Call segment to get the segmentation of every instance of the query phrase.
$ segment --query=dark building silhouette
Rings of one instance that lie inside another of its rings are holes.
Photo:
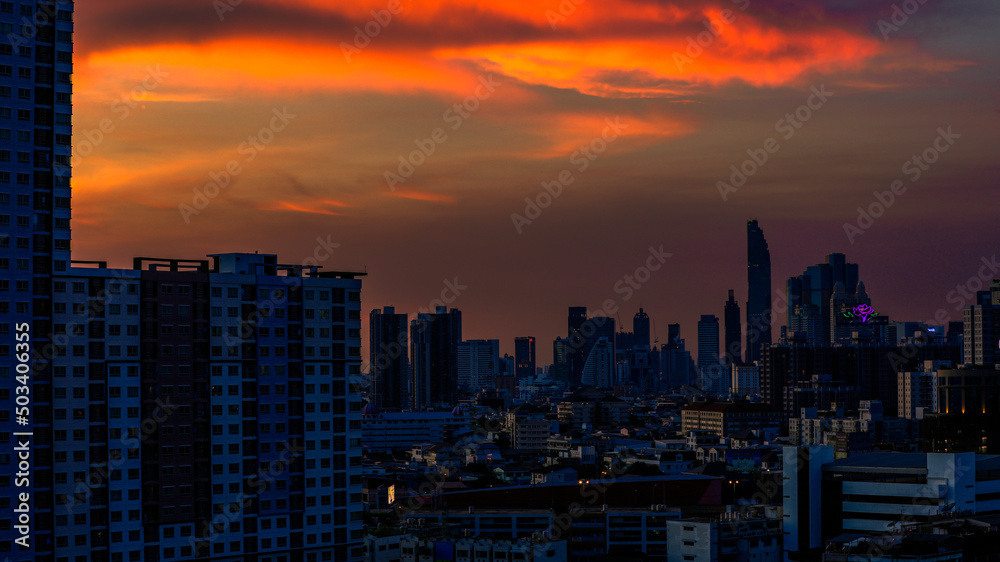
[[[586,337],[580,332],[587,321],[587,311],[586,307],[568,307],[568,325],[567,340],[568,338],[567,360],[570,376],[569,381],[574,384],[579,384],[587,355],[586,344]]]
[[[668,349],[673,349],[679,347],[677,346],[683,347],[683,343],[677,343],[680,342],[680,324],[668,324],[668,342],[666,345]]]
[[[411,395],[411,403],[414,409],[423,409],[435,404],[455,404],[458,397],[458,348],[462,338],[462,316],[460,310],[438,306],[435,313],[421,313],[411,323],[411,370],[412,374]]]
[[[772,346],[763,357],[760,371],[761,393],[765,402],[783,410],[785,418],[797,416],[801,407],[813,407],[828,409],[832,401],[848,410],[858,408],[858,400],[881,400],[885,412],[897,411],[898,397],[897,372],[917,370],[924,360],[933,360],[957,362],[960,352],[958,347],[931,343],[902,347],[875,342],[850,346],[810,346],[804,339],[792,337],[786,344]]]
[[[802,331],[808,334],[809,343],[813,345],[825,345],[833,342],[833,329],[831,300],[836,288],[839,299],[849,303],[854,301],[850,298],[858,296],[859,268],[857,264],[847,262],[843,254],[833,253],[828,255],[826,263],[809,266],[802,275],[790,278],[787,282],[788,299],[788,321],[789,331]]]
[[[698,325],[698,354],[697,361],[699,369],[700,368],[719,364],[719,319],[714,315],[702,315]]]
[[[534,337],[516,337],[514,341],[515,377],[519,379],[525,377],[535,375],[536,367],[536,346]]]
[[[658,361],[662,384],[665,388],[677,389],[692,382],[695,375],[695,364],[690,352],[685,349],[685,340],[680,337],[680,324],[669,324],[668,329],[669,342],[660,347]]]
[[[410,370],[408,354],[408,314],[397,314],[392,306],[381,310],[373,309],[370,314],[370,375],[374,385],[373,392],[375,405],[380,410],[405,408],[409,404],[407,391],[410,381]]]
[[[726,366],[742,361],[741,326],[741,319],[740,308],[734,296],[734,290],[730,289],[724,312],[725,331],[724,342],[724,354]]]
[[[641,307],[633,318],[633,331],[634,337],[633,342],[633,346],[637,346],[644,350],[650,349],[650,320],[649,316]]]
[[[611,348],[611,358],[615,357],[616,349],[615,345],[616,339],[616,323],[614,319],[606,316],[597,316],[588,319],[581,329],[581,333],[585,336],[584,358],[589,358],[593,348],[598,342],[602,338],[606,339]]]
[[[572,375],[572,361],[571,350],[568,338],[560,338],[556,337],[553,342],[553,363],[548,373],[550,377],[561,381],[568,382]]]
[[[963,345],[964,337],[964,321],[949,321],[947,328],[946,343],[949,345],[956,345],[961,347]]]
[[[771,302],[771,265],[769,249],[763,233],[755,219],[747,222],[748,262],[748,287],[746,347],[746,362],[760,361],[762,345],[772,343],[771,325],[772,321]]]

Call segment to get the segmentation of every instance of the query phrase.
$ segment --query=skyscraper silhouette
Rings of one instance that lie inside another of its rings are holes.
[[[771,324],[772,318],[771,309],[771,260],[767,242],[756,220],[750,220],[747,224],[748,262],[748,287],[746,347],[746,362],[760,361],[762,344],[772,344]]]
[[[844,254],[832,253],[827,256],[826,262],[807,267],[803,274],[790,278],[787,283],[789,297],[788,318],[789,329],[806,332],[810,345],[824,345],[834,340],[833,327],[835,320],[831,316],[831,297],[837,284],[841,284],[843,291],[842,298],[855,296],[859,280],[859,265],[847,262]]]
[[[458,346],[462,339],[462,318],[461,311],[439,306],[434,313],[421,313],[411,323],[411,355],[412,369],[411,402],[415,410],[439,403],[455,404],[458,394]]]
[[[725,341],[724,354],[726,364],[729,365],[741,361],[742,357],[741,334],[742,329],[741,322],[740,308],[734,296],[734,290],[730,289],[724,312],[725,332],[724,343]]]
[[[645,350],[649,349],[650,345],[650,320],[649,316],[641,307],[633,319],[633,345],[638,346]]]
[[[409,380],[408,338],[407,334],[408,322],[407,314],[397,314],[391,306],[383,309],[373,309],[370,314],[370,369],[371,379],[374,383],[374,396],[376,406],[380,409],[402,409],[408,404],[407,389]]]
[[[586,337],[580,332],[587,320],[587,311],[586,307],[568,307],[568,359],[570,375],[570,382],[574,384],[579,384],[584,364],[587,356],[586,343]]]
[[[520,379],[521,378],[535,375],[536,365],[536,346],[534,337],[516,337],[514,343],[515,371],[515,376]]]
[[[702,315],[698,325],[698,342],[697,346],[698,352],[697,362],[699,368],[712,365],[718,365],[719,361],[719,319],[714,315]]]

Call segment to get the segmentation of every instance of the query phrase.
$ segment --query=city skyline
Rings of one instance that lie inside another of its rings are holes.
[[[179,0],[148,3],[0,0],[0,356],[0,490],[0,551],[16,562],[411,562],[422,560],[589,562],[593,560],[815,562],[929,553],[934,559],[994,558],[1000,508],[1000,282],[996,245],[997,110],[992,110],[1000,7],[975,0],[876,6],[856,0],[638,0],[518,2],[381,0]]]
[[[316,261],[328,269],[368,270],[364,308],[393,306],[412,315],[446,291],[444,280],[468,287],[451,305],[467,310],[470,337],[501,339],[503,352],[512,353],[512,339],[526,331],[547,342],[560,333],[565,306],[599,308],[605,299],[618,299],[625,316],[644,306],[662,332],[666,321],[690,327],[732,287],[744,305],[744,222],[755,217],[765,230],[772,254],[772,287],[836,251],[865,266],[868,291],[893,318],[927,318],[948,304],[945,297],[996,253],[993,220],[999,84],[992,72],[996,5],[928,2],[894,31],[892,6],[812,2],[812,14],[764,0],[695,2],[679,12],[641,12],[643,2],[582,3],[563,16],[557,1],[537,6],[405,3],[358,53],[343,51],[389,2],[174,2],[137,6],[99,0],[77,6],[74,81],[74,259],[93,259],[124,267],[135,253],[196,259],[222,247]],[[626,303],[614,285],[642,265],[650,245],[674,254]],[[740,167],[773,136],[781,146],[742,186],[720,198],[719,181],[733,186],[731,166]],[[916,180],[902,169],[950,128],[960,138],[926,170]],[[883,214],[845,232],[897,179],[906,183]],[[709,45],[696,47],[703,23],[726,8],[736,17]],[[435,151],[400,184],[385,181],[421,145]],[[525,199],[547,203],[543,182],[560,194],[518,231],[510,216],[527,216]],[[789,139],[775,123],[800,110],[814,113]],[[615,42],[622,46],[587,64],[576,55]],[[544,54],[536,68],[513,62],[531,49]],[[581,171],[581,145],[605,149]],[[751,59],[782,61],[771,73]],[[471,97],[467,119],[453,109]],[[679,72],[673,53],[692,58]],[[606,119],[626,126],[617,139]],[[834,93],[818,103],[813,87]],[[431,135],[440,127],[448,139],[438,144]],[[573,70],[562,76],[546,71],[566,65]],[[663,61],[632,53],[661,52]],[[185,217],[181,204],[199,212]]]

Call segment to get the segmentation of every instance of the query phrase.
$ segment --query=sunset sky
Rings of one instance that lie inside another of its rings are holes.
[[[123,268],[137,255],[189,258],[230,251],[277,253],[284,263],[303,263],[324,240],[340,244],[321,265],[329,269],[366,270],[363,310],[390,305],[411,314],[440,297],[448,281],[465,287],[450,305],[464,310],[464,339],[500,338],[502,352],[513,353],[513,336],[537,336],[540,364],[551,360],[551,339],[566,334],[566,308],[575,305],[596,309],[614,298],[627,326],[640,305],[649,312],[663,341],[668,323],[677,322],[693,350],[699,314],[721,314],[730,287],[746,312],[746,220],[757,218],[770,244],[775,288],[834,251],[857,263],[876,310],[894,320],[929,320],[940,307],[962,319],[946,296],[1000,250],[1000,3],[990,0],[688,0],[546,0],[519,2],[472,0],[215,0],[91,0],[76,3],[73,230],[75,259],[101,259]],[[868,229],[849,240],[844,227],[898,179],[907,188]],[[626,299],[615,284],[645,264],[652,246],[673,255]],[[718,186],[771,139],[772,154],[737,190],[722,195]],[[936,160],[917,179],[905,162],[929,149]],[[526,198],[549,203],[528,225],[511,217],[526,214]],[[214,197],[195,198],[214,178],[226,177],[239,170]],[[568,180],[554,201],[541,185]],[[956,136],[934,150],[940,130]],[[420,165],[401,170],[400,157]],[[833,93],[822,102],[813,91]]]

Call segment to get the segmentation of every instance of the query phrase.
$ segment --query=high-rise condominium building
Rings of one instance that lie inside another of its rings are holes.
[[[360,436],[360,274],[278,263],[276,256],[263,254],[220,254],[197,260],[135,258],[132,269],[109,269],[106,262],[72,261],[70,254],[70,177],[74,6],[71,1],[0,1],[0,236],[0,356],[26,360],[0,363],[0,425],[0,556],[12,562],[258,561],[265,562],[357,560],[363,557]],[[28,455],[10,454],[17,446]]]

